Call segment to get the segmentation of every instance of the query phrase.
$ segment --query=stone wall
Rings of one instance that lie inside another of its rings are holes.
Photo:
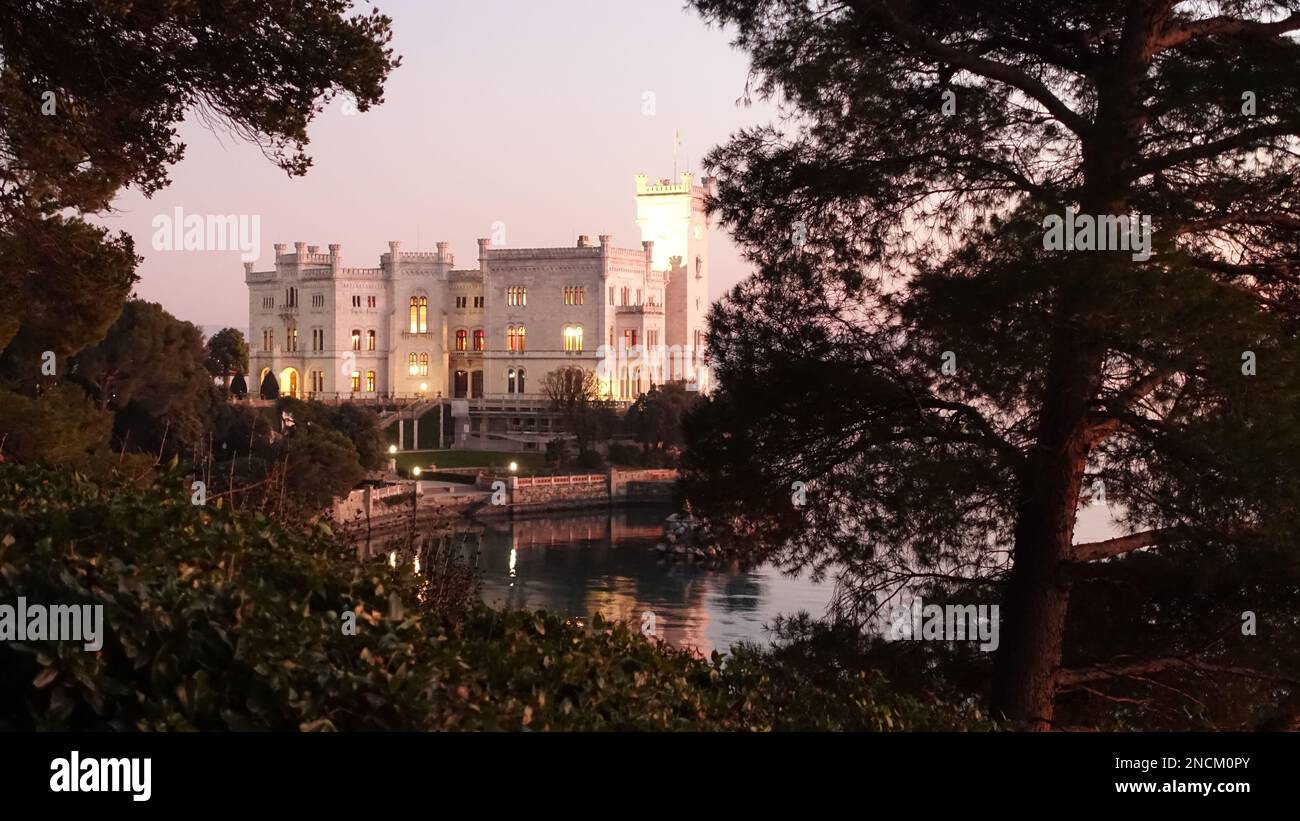
[[[602,474],[571,475],[532,477],[521,478],[513,477],[507,481],[510,507],[515,509],[528,508],[560,509],[574,507],[581,507],[607,503],[610,498],[608,477]]]
[[[422,493],[419,483],[404,483],[406,482],[383,487],[358,489],[350,492],[348,496],[336,501],[333,508],[335,521],[343,523],[377,519],[392,517],[410,509],[410,497],[413,492],[418,498]],[[405,505],[397,502],[387,504],[385,500],[395,500],[406,496]]]

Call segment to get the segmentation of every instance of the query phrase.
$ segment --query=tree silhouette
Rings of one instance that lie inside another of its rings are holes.
[[[1168,659],[1062,658],[1072,588],[1092,564],[1146,548],[1191,562],[1240,555],[1262,572],[1294,572],[1300,508],[1300,348],[1295,337],[1300,304],[1300,206],[1295,199],[1300,109],[1299,3],[1088,0],[1036,4],[967,0],[961,2],[692,0],[707,20],[736,27],[736,44],[752,54],[754,92],[782,97],[790,116],[780,124],[741,131],[706,158],[719,179],[715,210],[759,268],[711,313],[709,343],[718,391],[691,420],[686,489],[691,499],[760,550],[794,565],[841,566],[852,583],[846,599],[865,616],[911,585],[944,581],[1001,598],[1002,632],[992,675],[991,707],[1035,730],[1053,726],[1057,689],[1122,676],[1160,675]],[[1072,250],[1047,250],[1046,227],[1075,213],[1116,228],[1117,216],[1152,218],[1151,257],[1118,242],[1141,239],[1140,231],[1081,240]],[[1100,490],[1118,522],[1115,538],[1077,540],[1077,510]],[[1284,693],[1295,691],[1295,671],[1262,670]],[[806,482],[807,505],[792,504],[791,483]],[[1181,648],[1189,664],[1214,643]]]

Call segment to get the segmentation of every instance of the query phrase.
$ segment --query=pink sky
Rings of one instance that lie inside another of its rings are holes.
[[[459,268],[476,268],[476,238],[490,236],[493,222],[505,222],[509,247],[567,246],[577,235],[611,233],[620,247],[637,247],[632,175],[672,176],[674,129],[680,129],[679,170],[699,171],[699,157],[739,127],[773,119],[770,105],[740,106],[748,68],[746,56],[727,45],[731,34],[708,26],[678,0],[549,0],[540,4],[518,0],[384,0],[377,5],[393,19],[394,47],[404,64],[389,77],[383,106],[349,117],[337,100],[310,126],[312,169],[305,178],[290,179],[250,145],[190,121],[181,127],[187,157],[171,170],[173,184],[150,200],[128,190],[101,222],[132,234],[143,258],[137,294],[204,328],[247,325],[247,297],[239,251],[160,252],[152,249],[152,218],[180,206],[186,214],[247,214],[261,217],[260,255],[255,270],[271,268],[273,242],[342,243],[345,266],[377,267],[389,240],[401,240],[405,249],[432,250],[436,241],[449,241]],[[711,294],[715,299],[749,272],[729,237],[714,229]],[[654,94],[655,114],[642,114],[646,91]]]

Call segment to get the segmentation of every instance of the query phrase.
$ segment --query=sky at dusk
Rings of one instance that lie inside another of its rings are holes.
[[[154,251],[152,220],[161,213],[261,215],[260,252],[254,270],[271,269],[274,243],[343,244],[344,266],[377,267],[389,240],[400,240],[405,250],[433,250],[435,241],[448,240],[458,268],[477,268],[476,238],[491,236],[493,222],[503,222],[511,248],[570,245],[578,234],[613,234],[617,247],[640,247],[634,211],[634,174],[673,175],[673,130],[680,129],[679,169],[698,172],[702,155],[740,127],[772,121],[774,109],[762,101],[743,106],[748,59],[729,45],[731,32],[710,27],[680,0],[553,0],[538,4],[510,0],[382,0],[377,5],[393,19],[393,46],[404,62],[389,78],[382,106],[352,117],[338,100],[317,117],[310,130],[313,167],[306,177],[291,179],[253,146],[191,120],[180,128],[187,156],[171,170],[172,185],[148,199],[131,190],[123,193],[101,223],[133,234],[142,261],[137,294],[206,329],[247,325],[247,297],[239,251]],[[715,299],[749,272],[729,238],[715,227],[712,242],[711,294]],[[648,92],[653,94],[654,115],[643,114]]]

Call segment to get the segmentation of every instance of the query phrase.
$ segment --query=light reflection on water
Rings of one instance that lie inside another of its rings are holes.
[[[589,617],[596,612],[640,626],[643,612],[652,611],[658,635],[679,646],[695,648],[706,655],[715,649],[722,651],[740,641],[767,643],[770,637],[764,627],[778,614],[791,615],[803,610],[817,617],[823,614],[832,592],[830,580],[815,584],[805,577],[792,578],[769,566],[744,570],[662,558],[653,548],[669,509],[633,509],[604,512],[580,512],[488,521],[479,559],[483,599],[492,606],[526,609],[545,609],[573,617]]]

